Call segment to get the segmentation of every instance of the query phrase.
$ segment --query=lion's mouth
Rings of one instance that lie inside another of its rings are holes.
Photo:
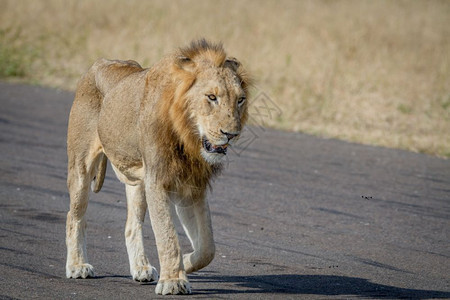
[[[209,140],[208,140],[204,137],[202,141],[203,147],[207,153],[217,153],[226,155],[228,144],[229,143],[222,145],[215,145],[211,144]]]

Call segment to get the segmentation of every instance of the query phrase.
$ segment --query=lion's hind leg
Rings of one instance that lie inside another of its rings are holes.
[[[94,147],[87,144],[88,151],[69,151],[68,160],[69,158],[68,178],[67,182],[70,196],[70,209],[67,215],[66,232],[67,259],[66,266],[66,274],[67,278],[81,278],[94,277],[94,269],[88,262],[86,246],[86,219],[85,214],[88,206],[89,188],[91,182],[98,170],[104,159],[104,155],[98,145]]]
[[[66,234],[67,257],[66,268],[66,278],[85,278],[94,276],[93,266],[88,263],[86,248],[86,223],[85,214],[88,203],[89,183],[90,181],[86,173],[87,172],[85,168],[81,170],[75,170],[76,168],[69,168],[68,180],[68,184],[70,196],[70,209],[67,215]]]
[[[154,267],[150,265],[144,251],[142,228],[147,208],[147,204],[145,198],[145,192],[142,185],[133,186],[129,185],[126,185],[127,209],[127,218],[125,232],[126,245],[129,258],[131,274],[134,280],[143,282],[144,281],[154,281],[158,280],[158,273]]]
[[[86,222],[85,215],[88,204],[89,188],[90,184],[94,177],[98,172],[102,173],[105,166],[106,160],[97,132],[97,122],[101,107],[102,99],[102,94],[97,90],[95,82],[95,68],[91,68],[82,78],[78,85],[76,95],[71,110],[69,119],[67,141],[68,167],[68,178],[67,183],[70,196],[70,209],[67,216],[66,233],[67,258],[66,267],[66,276],[69,278],[85,278],[94,276],[93,268],[88,262],[86,250]],[[95,191],[100,190],[100,181],[95,186]]]

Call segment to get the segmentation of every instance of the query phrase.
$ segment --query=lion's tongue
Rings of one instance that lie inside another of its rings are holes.
[[[226,145],[222,145],[218,146],[213,145],[211,146],[215,149],[226,149],[228,146],[228,144],[224,144]]]
[[[221,153],[226,154],[227,149],[228,145],[229,144],[224,144],[226,145],[222,145],[218,146],[212,145],[213,149],[218,153]]]

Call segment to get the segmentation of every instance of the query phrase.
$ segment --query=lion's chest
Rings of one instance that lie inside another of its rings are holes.
[[[206,164],[201,161],[191,160],[174,159],[171,163],[166,164],[165,167],[158,170],[157,176],[163,183],[166,190],[170,191],[170,194],[179,199],[183,199],[185,202],[188,201],[198,199],[203,197],[212,175],[211,169]]]

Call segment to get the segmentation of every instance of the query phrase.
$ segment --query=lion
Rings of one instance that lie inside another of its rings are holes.
[[[239,137],[248,118],[248,91],[251,81],[238,59],[227,56],[221,44],[215,44],[201,39],[164,57],[151,68],[144,69],[135,61],[127,61],[100,59],[83,75],[78,84],[74,101],[70,112],[67,137],[68,173],[67,183],[70,196],[70,209],[67,215],[66,238],[67,253],[66,274],[67,278],[85,278],[94,276],[94,269],[88,262],[86,247],[86,223],[85,214],[88,204],[89,185],[94,192],[99,192],[103,183],[108,159],[118,179],[126,185],[127,219],[125,227],[125,238],[132,278],[137,281],[158,281],[155,290],[156,294],[191,294],[191,288],[186,274],[204,268],[214,259],[215,250],[209,205],[205,196],[211,180],[220,173],[227,150]],[[160,275],[150,263],[144,251],[142,227],[148,209],[155,238],[160,265]],[[177,215],[192,246],[193,252],[182,255],[174,222]]]

